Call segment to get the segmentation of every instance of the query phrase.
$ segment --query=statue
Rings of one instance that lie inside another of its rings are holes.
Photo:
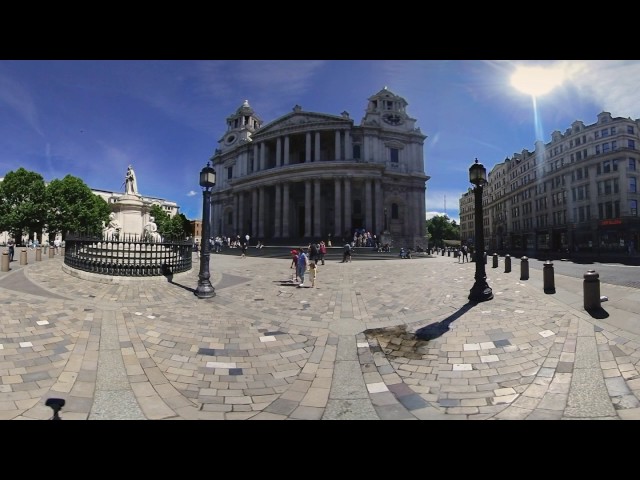
[[[103,230],[103,237],[107,239],[113,239],[118,240],[122,228],[120,224],[116,218],[116,214],[112,211],[109,216],[109,223]]]
[[[131,165],[129,165],[127,170],[123,184],[125,187],[125,193],[131,195],[138,195],[137,182],[135,173]]]
[[[144,227],[143,238],[144,240],[154,242],[158,242],[162,241],[160,234],[157,231],[157,226],[154,217],[150,215],[149,221]]]

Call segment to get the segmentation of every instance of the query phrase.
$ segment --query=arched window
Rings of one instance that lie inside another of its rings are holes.
[[[394,219],[398,219],[399,217],[399,208],[397,204],[395,203],[394,202],[391,206],[391,218]]]

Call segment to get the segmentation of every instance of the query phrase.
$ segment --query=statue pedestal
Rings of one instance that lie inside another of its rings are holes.
[[[145,206],[141,196],[137,195],[125,194],[118,199],[113,205],[112,210],[115,214],[122,227],[121,233],[127,235],[137,235],[141,236],[143,232],[143,227],[147,220],[147,214]]]

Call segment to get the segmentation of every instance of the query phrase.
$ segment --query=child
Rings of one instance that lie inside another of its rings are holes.
[[[315,287],[315,283],[317,275],[317,267],[316,262],[311,262],[309,266],[310,267],[311,287]]]

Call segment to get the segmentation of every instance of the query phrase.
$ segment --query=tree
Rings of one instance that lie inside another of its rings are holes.
[[[426,221],[427,231],[431,239],[430,244],[441,247],[444,246],[444,240],[460,240],[460,228],[454,220],[450,220],[447,215],[437,215]]]
[[[26,233],[30,235],[35,231],[39,236],[46,223],[46,207],[45,184],[43,177],[39,173],[28,171],[22,167],[17,170],[8,172],[0,183],[0,231],[8,231],[19,243],[22,235]]]
[[[172,218],[172,222],[176,223],[175,229],[180,237],[181,238],[185,238],[190,236],[191,224],[184,214],[178,213]]]
[[[103,222],[107,222],[111,209],[105,200],[92,192],[90,188],[80,179],[71,175],[67,175],[61,180],[57,179],[50,182],[46,188],[47,214],[46,223],[50,236],[60,232],[64,238],[67,232],[73,232],[89,234],[101,234]]]
[[[168,237],[177,239],[180,238],[184,238],[188,235],[189,227],[189,222],[183,214],[178,214],[172,217],[167,213],[158,205],[153,205],[150,210],[150,215],[154,217],[158,230],[162,237]]]

